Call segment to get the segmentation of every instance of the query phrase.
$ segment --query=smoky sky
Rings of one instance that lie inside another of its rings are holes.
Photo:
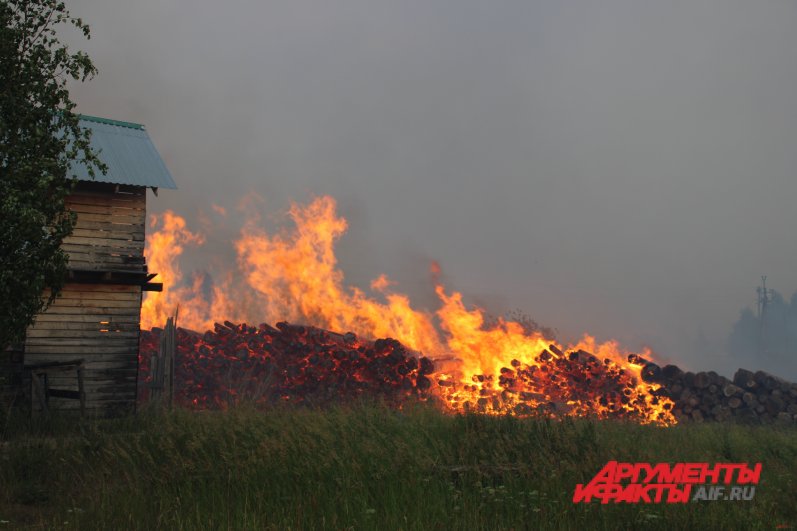
[[[439,260],[449,285],[494,312],[520,308],[542,324],[557,328],[565,341],[588,331],[601,339],[616,338],[631,349],[650,344],[662,357],[696,369],[733,370],[740,362],[727,356],[727,338],[743,307],[753,305],[760,275],[767,274],[769,285],[789,294],[796,288],[797,152],[797,4],[790,1],[528,1],[416,0],[107,2],[84,0],[68,3],[73,13],[91,24],[93,39],[73,44],[87,50],[100,70],[94,81],[71,88],[82,113],[144,123],[180,188],[149,199],[151,212],[174,209],[199,228],[201,211],[223,237],[208,246],[204,259],[230,259],[228,244],[237,229],[210,214],[211,202],[232,209],[244,195],[259,194],[266,217],[284,212],[290,200],[305,201],[321,193],[335,196],[351,228],[340,244],[339,258],[349,281],[362,286],[384,271],[421,305],[433,304],[428,275],[429,260]],[[184,268],[202,268],[202,255]],[[744,365],[756,369],[755,353]],[[788,369],[797,378],[797,361]]]

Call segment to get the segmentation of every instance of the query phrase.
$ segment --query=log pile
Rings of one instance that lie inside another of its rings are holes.
[[[430,359],[413,355],[398,341],[391,339],[365,341],[351,333],[339,334],[312,327],[278,323],[275,328],[265,323],[257,327],[226,322],[203,334],[178,327],[174,382],[174,399],[176,403],[199,408],[227,407],[242,398],[260,403],[284,402],[313,405],[319,405],[365,397],[398,406],[408,400],[426,398],[431,385],[428,375],[434,370]],[[149,358],[157,352],[160,328],[141,332],[139,400],[146,401],[150,367]]]
[[[797,383],[792,383],[762,371],[754,372],[739,368],[731,380],[712,371],[704,372],[686,372],[674,365],[659,366],[644,359],[644,364],[642,374],[643,380],[660,384],[674,402],[673,415],[680,421],[737,421],[747,423],[797,423]]]
[[[435,371],[432,361],[409,351],[395,339],[362,340],[351,333],[340,334],[312,327],[278,323],[275,328],[263,323],[257,327],[226,322],[203,334],[178,328],[174,378],[174,399],[176,403],[201,408],[225,407],[243,398],[261,403],[283,402],[318,405],[365,397],[398,406],[411,399],[432,400],[451,411],[526,416],[593,416],[670,424],[674,421],[669,411],[673,404],[659,393],[657,384],[645,384],[621,365],[580,350],[566,353],[551,345],[536,356],[532,364],[512,359],[496,374],[479,374],[466,378],[454,371]],[[152,386],[151,359],[157,352],[161,329],[142,331],[140,399],[146,402]]]
[[[431,360],[412,352],[395,339],[364,340],[351,333],[340,334],[317,328],[280,322],[274,327],[264,323],[256,327],[227,321],[202,334],[178,327],[174,379],[174,402],[199,409],[226,407],[243,399],[265,404],[284,403],[315,405],[344,402],[359,398],[374,399],[398,407],[410,400],[432,400],[453,411],[524,416],[583,416],[624,419],[656,423],[720,421],[797,423],[797,385],[761,371],[755,372],[739,369],[732,380],[712,372],[686,372],[674,365],[660,366],[636,354],[628,355],[627,364],[599,358],[583,350],[563,352],[552,344],[529,363],[511,359],[497,374],[479,374],[466,378],[452,371],[436,370]],[[151,389],[150,358],[157,353],[161,330],[141,331],[139,399],[147,402]]]
[[[586,416],[600,418],[624,419],[647,423],[672,424],[674,420],[670,412],[672,405],[656,384],[639,382],[635,375],[625,367],[609,359],[601,359],[583,350],[563,352],[553,344],[534,358],[532,364],[513,359],[495,375],[476,374],[471,377],[472,383],[463,385],[458,379],[439,379],[440,393],[445,402],[455,411],[513,415],[518,416]]]

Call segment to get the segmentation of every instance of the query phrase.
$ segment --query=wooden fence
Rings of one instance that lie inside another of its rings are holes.
[[[177,311],[174,316],[168,318],[160,338],[159,352],[151,357],[150,364],[151,381],[149,384],[151,401],[156,404],[171,408],[174,400],[174,372],[176,348],[176,331]]]

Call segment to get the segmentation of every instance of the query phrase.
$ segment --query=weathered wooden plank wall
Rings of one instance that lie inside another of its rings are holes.
[[[85,360],[84,381],[87,400],[87,411],[103,415],[132,409],[135,405],[138,352],[141,287],[132,285],[76,284],[66,284],[61,295],[47,311],[37,317],[35,325],[28,329],[25,347],[25,364],[33,364],[51,361],[63,361],[81,358]],[[59,373],[53,375],[49,381],[50,387],[77,391],[77,381],[74,374]],[[52,398],[52,409],[78,408],[77,401]]]
[[[142,288],[139,284],[67,283],[58,298],[47,311],[37,316],[35,324],[28,328],[24,345],[24,365],[58,361],[84,360],[83,376],[86,395],[86,408],[89,413],[104,415],[131,410],[135,407],[138,363],[138,345]],[[144,254],[146,211],[146,188],[82,181],[67,199],[67,207],[78,215],[74,233],[64,240],[63,248],[69,256],[69,270],[105,272],[146,273]],[[71,371],[53,371],[52,375],[48,372],[49,388],[65,390],[77,390],[77,376]],[[51,409],[70,409],[79,407],[79,401],[52,397],[50,404]],[[7,370],[10,364],[6,360],[2,364]]]
[[[92,184],[83,184],[67,198],[67,207],[77,214],[77,222],[73,234],[64,240],[62,247],[69,255],[70,259],[69,265],[70,269],[107,271],[145,271],[144,250],[146,211],[146,189],[142,187],[125,187],[118,190],[113,185]]]

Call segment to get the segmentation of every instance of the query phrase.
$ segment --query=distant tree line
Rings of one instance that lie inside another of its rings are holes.
[[[743,309],[729,336],[728,351],[733,358],[748,360],[752,358],[760,362],[759,368],[775,372],[780,367],[791,370],[797,367],[797,291],[788,301],[779,293],[773,290],[765,310],[760,316],[750,308]]]

